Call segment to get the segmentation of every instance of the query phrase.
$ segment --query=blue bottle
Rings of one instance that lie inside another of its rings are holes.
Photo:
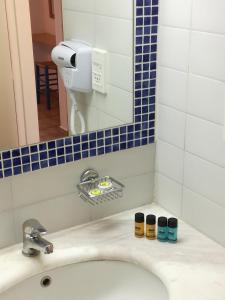
[[[158,232],[157,239],[161,242],[166,242],[168,238],[168,222],[166,217],[159,217],[158,220]]]
[[[170,218],[168,221],[168,241],[172,243],[176,243],[177,241],[178,224],[178,220],[175,218]]]

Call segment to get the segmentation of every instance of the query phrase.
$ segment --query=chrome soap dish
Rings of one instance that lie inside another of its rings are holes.
[[[114,200],[122,197],[123,193],[124,185],[119,182],[111,177],[107,176],[99,177],[99,175],[95,170],[89,169],[84,172],[81,176],[81,182],[77,186],[79,192],[79,196],[85,201],[92,205],[98,205],[108,201]]]

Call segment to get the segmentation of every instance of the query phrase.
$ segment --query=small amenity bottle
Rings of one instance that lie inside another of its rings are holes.
[[[135,236],[139,238],[145,237],[144,236],[144,218],[145,218],[143,213],[136,213],[135,216]]]
[[[152,240],[156,239],[156,216],[154,215],[148,215],[146,219],[146,237],[147,239]]]
[[[172,218],[168,219],[168,241],[172,243],[176,243],[177,242],[177,238],[178,224],[178,220],[175,218]]]
[[[158,220],[158,232],[157,239],[162,242],[166,242],[168,238],[168,227],[167,229],[168,222],[166,217],[159,217]]]

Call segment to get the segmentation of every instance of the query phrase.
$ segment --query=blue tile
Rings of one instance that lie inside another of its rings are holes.
[[[40,160],[46,160],[48,157],[46,150],[45,152],[40,152]]]
[[[105,133],[105,137],[111,137],[112,133],[112,130],[110,129],[108,130],[106,130]]]
[[[66,162],[69,163],[69,162],[73,162],[73,155],[71,154],[67,155],[66,156]]]
[[[120,136],[120,141],[122,142],[126,142],[127,138],[126,134]]]
[[[79,144],[75,145],[73,148],[74,152],[80,152],[81,148],[81,145]]]
[[[76,161],[81,159],[81,153],[78,153],[74,154],[74,161]]]
[[[144,1],[142,0],[136,0],[136,5],[139,6],[143,6],[144,5]]]
[[[22,168],[20,167],[15,167],[13,170],[14,175],[18,175],[22,174]]]
[[[86,134],[82,136],[81,141],[83,142],[87,142],[88,140],[88,135]]]
[[[97,142],[97,146],[100,147],[104,145],[104,140],[103,139],[99,139]]]
[[[30,164],[25,164],[24,166],[23,164],[22,170],[23,168],[23,173],[26,173],[31,171],[31,168]]]
[[[11,158],[11,152],[9,151],[5,151],[7,152],[3,152],[2,155],[3,159],[7,159]]]
[[[21,148],[21,153],[22,155],[26,155],[30,153],[30,151],[29,147],[25,147]]]
[[[56,166],[57,164],[57,159],[56,158],[52,158],[50,159],[49,160],[49,166]]]
[[[105,142],[105,146],[106,144],[107,146],[112,144],[112,138],[106,138]]]
[[[87,141],[86,143],[82,143],[82,150],[87,150],[89,147],[89,145]]]
[[[48,143],[48,149],[52,149],[56,148],[56,142],[55,141],[51,141],[49,142]]]
[[[105,146],[105,153],[107,154],[112,152],[112,147],[111,146],[107,146],[106,148]]]
[[[30,152],[33,153],[38,152],[38,146],[36,145],[32,145],[34,146],[30,146]]]
[[[31,160],[32,162],[36,162],[39,161],[39,156],[36,152],[36,154],[32,154],[31,156]]]
[[[101,139],[105,136],[104,135],[103,131],[99,131],[101,132],[97,132],[97,139]]]
[[[58,148],[57,151],[57,155],[60,156],[65,154],[65,149],[63,148]]]
[[[97,141],[91,141],[90,144],[90,149],[96,148],[97,143],[95,142]]]
[[[50,150],[49,153],[49,158],[53,158],[56,157],[56,150],[54,149],[55,150]]]
[[[120,148],[120,150],[126,150],[127,148],[127,144],[125,143],[121,143]]]
[[[56,142],[56,146],[59,147],[63,147],[65,144],[64,140],[62,138],[61,140],[57,140]]]
[[[72,146],[68,146],[70,147],[66,147],[66,153],[67,155],[72,153],[73,151],[73,150]]]
[[[113,134],[114,136],[119,134],[119,130],[120,129],[116,128],[114,129],[113,130]]]
[[[59,157],[58,158],[58,164],[60,165],[65,163],[65,157],[63,156]]]
[[[113,144],[113,152],[116,152],[120,150],[119,144],[115,144],[114,146]]]
[[[30,156],[26,155],[27,156],[22,156],[22,164],[26,164],[30,163],[31,159]]]
[[[47,148],[47,144],[45,143],[41,143],[43,144],[39,144],[39,151],[45,151]]]
[[[32,170],[33,171],[39,170],[40,168],[40,167],[39,163],[36,162],[31,164]]]
[[[82,158],[88,158],[89,156],[89,152],[87,151],[83,151],[82,154]]]
[[[48,168],[48,161],[46,160],[44,160],[40,162],[40,165],[42,169],[47,168]]]
[[[92,149],[91,151],[90,149],[90,155],[91,157],[95,157],[96,155],[96,149]]]
[[[115,144],[119,143],[119,136],[115,136],[114,138],[113,136],[113,144]]]
[[[105,154],[105,150],[104,147],[100,147],[102,148],[98,148],[97,151],[98,155],[104,155]]]
[[[14,158],[13,161],[13,166],[17,166],[21,165],[21,159],[19,156],[18,158]]]
[[[6,159],[8,160],[4,160],[3,163],[4,169],[6,169],[12,167],[12,160],[10,159]]]
[[[70,137],[68,138],[66,138],[65,141],[65,145],[71,145],[72,143],[72,138]]]
[[[81,139],[80,140],[80,136],[77,136],[73,137],[73,143],[76,144],[80,143]]]
[[[18,157],[22,154],[20,154],[20,149],[14,149],[16,150],[12,150],[12,157]]]
[[[10,169],[5,169],[4,172],[4,177],[11,177],[13,174],[11,167]]]
[[[89,140],[96,140],[97,136],[97,134],[95,131],[94,133],[90,133],[89,136]]]

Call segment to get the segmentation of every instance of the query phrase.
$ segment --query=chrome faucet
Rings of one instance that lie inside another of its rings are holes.
[[[37,256],[42,252],[45,254],[49,254],[53,253],[53,244],[42,238],[42,235],[45,235],[48,231],[40,224],[38,220],[34,219],[30,219],[30,220],[25,221],[23,225],[23,247],[22,254],[28,257],[33,257]]]

